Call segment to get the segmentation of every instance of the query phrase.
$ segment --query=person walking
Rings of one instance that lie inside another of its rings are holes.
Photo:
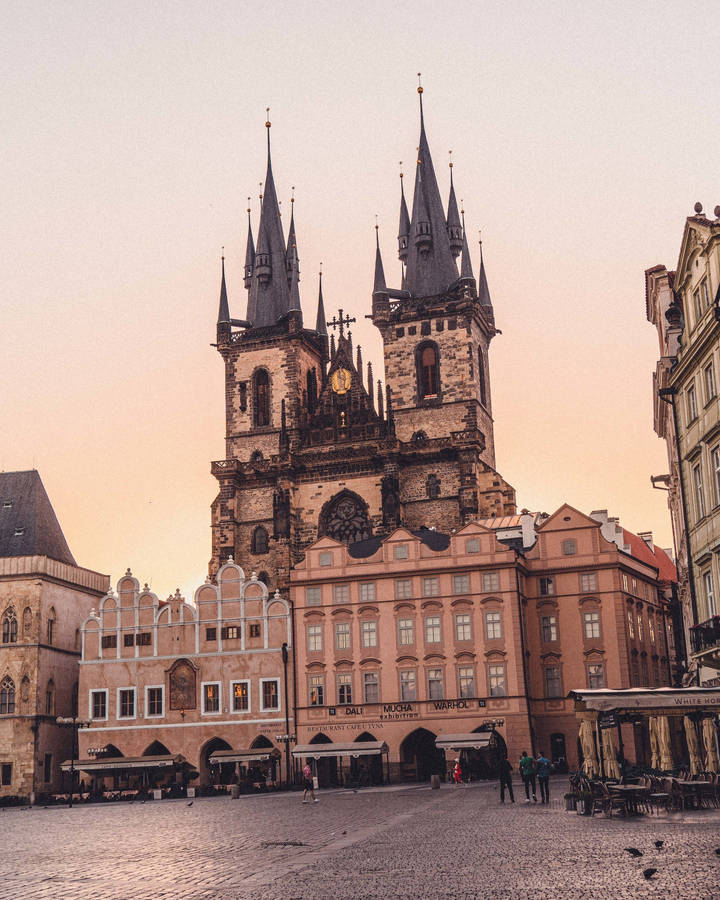
[[[510,801],[515,803],[512,782],[512,766],[506,756],[500,762],[500,802],[505,803],[505,789],[508,788]]]
[[[519,762],[519,769],[524,782],[526,797],[526,803],[530,803],[530,789],[532,789],[532,798],[533,802],[537,802],[536,791],[536,784],[535,763],[533,758],[529,756],[524,750]]]
[[[453,778],[455,786],[463,784],[462,776],[462,772],[459,759],[456,759],[454,768],[453,773]]]
[[[313,802],[318,804],[318,800],[314,794],[314,785],[311,766],[307,762],[303,770],[303,781],[304,791],[302,801],[303,804],[308,802],[307,797],[308,791]]]
[[[544,755],[542,749],[539,753],[535,763],[538,781],[540,789],[542,804],[549,804],[549,777],[552,770],[552,763]]]

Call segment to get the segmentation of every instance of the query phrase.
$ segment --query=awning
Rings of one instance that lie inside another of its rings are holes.
[[[720,711],[720,688],[697,687],[679,688],[665,687],[661,688],[636,688],[612,690],[608,689],[583,689],[570,691],[567,697],[585,703],[585,709],[605,711],[613,709],[630,711],[652,708],[675,708],[679,711],[690,708],[716,710]]]
[[[492,732],[477,732],[479,733],[458,734],[442,735],[437,737],[435,744],[437,749],[452,749],[456,750],[467,749],[483,749],[490,745],[492,736]]]
[[[293,757],[313,758],[317,759],[328,757],[355,757],[377,755],[388,751],[387,743],[380,741],[368,741],[366,742],[336,743],[325,743],[296,746],[292,751]]]
[[[243,762],[267,761],[271,759],[281,759],[281,752],[275,748],[256,748],[258,749],[236,750],[224,750],[216,751],[210,754],[209,759],[209,764],[215,764]]]
[[[164,768],[172,768],[176,766],[193,767],[181,754],[171,755],[150,756],[137,758],[117,757],[112,757],[93,759],[73,760],[73,766],[75,770],[87,772],[116,771],[135,769]],[[70,771],[72,761],[68,760],[61,764],[61,771]]]

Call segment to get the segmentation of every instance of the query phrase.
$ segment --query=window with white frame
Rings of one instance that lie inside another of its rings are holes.
[[[475,683],[474,670],[473,666],[458,666],[458,685],[460,698],[470,698],[475,696]]]
[[[711,461],[714,485],[715,497],[715,505],[720,505],[720,444],[711,451]]]
[[[322,605],[321,588],[316,586],[317,587],[307,587],[305,591],[306,606],[317,606]]]
[[[267,679],[260,679],[261,699],[261,711],[278,711],[280,708],[280,696],[279,692],[280,680],[276,678],[271,678]]]
[[[374,582],[361,582],[359,585],[359,602],[373,602],[376,598],[376,586]]]
[[[232,712],[250,712],[250,684],[249,680],[230,681],[230,686],[232,701]]]
[[[333,565],[333,556],[332,552],[328,551],[324,551],[319,554],[319,565],[322,567],[328,567]]]
[[[347,604],[350,600],[350,589],[348,584],[337,584],[333,586],[333,602],[336,604]]]
[[[558,637],[557,624],[557,619],[555,615],[547,615],[541,617],[541,629],[543,642],[552,642],[557,641]]]
[[[714,591],[714,585],[713,576],[711,571],[706,571],[703,575],[703,580],[708,617],[713,617],[716,613],[716,609]]]
[[[563,696],[561,676],[561,672],[559,666],[546,666],[544,669],[545,693],[546,698],[558,698]]]
[[[322,625],[316,624],[306,626],[307,640],[307,648],[308,652],[318,652],[322,651]]]
[[[439,643],[441,640],[441,621],[439,616],[430,616],[425,618],[424,624],[425,626],[425,643]]]
[[[712,362],[704,367],[703,373],[705,392],[705,402],[708,403],[716,396],[716,390],[714,370],[714,366]]]
[[[416,669],[405,669],[400,671],[400,699],[403,701],[415,701],[417,697]]]
[[[643,621],[642,616],[639,612],[637,615],[637,636],[639,641],[644,641],[643,625]]]
[[[338,705],[345,705],[352,704],[352,673],[338,673],[336,678],[337,688],[337,701]]]
[[[705,277],[701,282],[699,288],[701,299],[702,306],[703,310],[707,310],[710,305],[710,297],[707,279]]]
[[[552,577],[540,577],[539,582],[539,591],[541,596],[550,596],[554,595],[554,581]]]
[[[648,630],[650,642],[654,644],[656,639],[655,636],[655,628],[654,617],[650,612],[648,615]]]
[[[93,720],[106,720],[108,716],[108,689],[90,690],[90,703],[89,701],[90,717]]]
[[[424,597],[430,597],[439,596],[439,577],[424,577],[422,580],[422,593]]]
[[[637,578],[633,577],[632,576],[631,582],[631,586],[633,595],[637,596],[638,594],[638,585]]]
[[[453,594],[462,594],[470,592],[470,581],[469,574],[457,574],[452,576]]]
[[[695,388],[694,384],[688,387],[686,394],[687,403],[688,423],[693,422],[697,417],[697,402]]]
[[[443,679],[442,669],[438,668],[433,668],[427,670],[428,695],[428,699],[433,700],[440,700],[444,698]]]
[[[128,719],[129,718],[135,718],[136,696],[136,692],[135,688],[122,688],[118,690],[118,718]]]
[[[466,613],[455,614],[455,619],[456,641],[470,641],[472,638],[471,615]]]
[[[573,555],[577,554],[577,545],[575,539],[567,539],[562,542],[562,554],[566,556]]]
[[[395,581],[395,599],[408,599],[412,597],[412,583],[411,579],[399,579]]]
[[[401,645],[410,645],[414,643],[414,619],[410,618],[402,618],[398,620],[398,643]]]
[[[336,623],[335,628],[335,645],[337,650],[346,650],[351,648],[351,628],[350,623]]]
[[[697,325],[702,317],[703,313],[703,310],[700,292],[699,288],[693,291],[693,304],[695,316],[695,324]]]
[[[160,717],[164,715],[164,686],[148,686],[145,690],[145,701],[146,717]]]
[[[600,613],[597,611],[588,611],[583,614],[584,628],[584,635],[586,639],[596,639],[600,637]]]
[[[365,648],[377,647],[377,620],[363,620],[361,624],[361,628],[362,646]]]
[[[408,544],[399,544],[394,546],[394,560],[403,560],[408,558]]]
[[[506,696],[505,671],[505,664],[492,664],[488,666],[488,680],[490,696]]]
[[[628,630],[629,636],[632,640],[635,637],[634,622],[633,614],[631,610],[628,610],[627,612]]]
[[[622,579],[622,589],[626,592],[630,591],[629,590],[629,582],[627,573],[623,572],[621,577]]]
[[[593,572],[591,573],[584,573],[580,575],[580,582],[581,592],[585,593],[597,591],[597,574]]]
[[[499,574],[496,572],[484,572],[482,575],[482,588],[483,592],[495,592],[499,590]]]
[[[379,689],[379,674],[376,672],[363,672],[363,694],[365,703],[378,703],[380,698]]]
[[[202,685],[202,714],[217,714],[221,712],[221,682],[204,682]]]
[[[324,706],[324,675],[311,675],[308,680],[309,706]]]
[[[498,611],[489,611],[485,613],[485,622],[486,638],[489,640],[496,640],[502,638],[502,614]]]
[[[478,538],[470,538],[466,540],[465,549],[467,554],[474,554],[480,552],[480,542]]]
[[[591,689],[599,689],[605,687],[605,674],[604,665],[601,663],[589,663],[586,668],[587,674],[587,686]]]

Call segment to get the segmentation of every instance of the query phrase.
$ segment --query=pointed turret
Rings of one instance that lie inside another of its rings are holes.
[[[226,324],[230,323],[229,307],[227,294],[224,263],[224,254],[221,259],[221,269],[222,273],[221,278],[221,283],[218,318],[217,325]]]
[[[288,277],[288,282],[291,282],[293,274],[293,266],[297,267],[298,282],[300,272],[294,218],[294,193],[291,199],[291,218],[287,242],[286,259],[286,266]]]
[[[492,310],[492,304],[485,271],[482,247],[482,240],[480,240],[480,246],[481,260],[478,281],[478,298],[480,305],[490,307]]]
[[[249,292],[247,317],[254,327],[260,327],[273,325],[290,310],[290,287],[288,283],[286,264],[286,250],[272,168],[270,150],[270,124],[269,119],[266,123],[267,130],[267,170],[262,201],[257,248],[252,279]]]
[[[379,230],[376,224],[376,256],[374,281],[373,296],[387,294],[387,290],[383,266],[379,244]]]
[[[244,272],[244,285],[246,289],[250,289],[252,281],[252,277],[255,263],[255,249],[252,230],[251,217],[251,209],[249,205],[247,209],[248,219],[248,233]],[[251,200],[248,197],[248,202]]]
[[[410,230],[410,220],[404,192],[403,172],[400,173],[401,187],[401,197],[398,238],[398,256],[404,263],[407,259],[408,253],[408,245]]]
[[[290,295],[288,311],[301,311],[301,307],[299,291],[299,267],[296,261],[294,261],[292,269],[290,287]]]
[[[461,279],[474,281],[474,277],[472,269],[472,262],[470,257],[465,228],[464,209],[462,212],[462,245],[461,268],[460,275]]]
[[[453,176],[453,165],[450,161],[450,175],[451,179],[447,218],[447,230],[451,252],[456,259],[461,254],[463,243],[463,232],[454,189]]]
[[[316,330],[318,334],[327,338],[326,315],[325,313],[322,289],[322,271],[319,272],[319,285],[318,302],[316,324]]]
[[[422,99],[422,87],[419,86],[421,126],[417,162],[416,177],[407,261],[406,281],[407,289],[413,297],[419,298],[439,295],[446,291],[458,278],[457,269],[450,246],[446,220],[425,132]]]

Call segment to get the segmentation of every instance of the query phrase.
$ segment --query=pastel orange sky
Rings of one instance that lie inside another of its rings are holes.
[[[668,471],[664,445],[652,432],[651,374],[657,355],[656,333],[645,318],[644,270],[655,263],[676,264],[684,218],[699,199],[710,212],[720,200],[717,172],[720,9],[708,3],[438,3],[370,1],[360,6],[332,3],[5,3],[0,13],[0,70],[5,91],[0,129],[3,188],[0,246],[2,324],[0,468],[38,468],[78,563],[118,577],[129,567],[163,597],[178,586],[188,594],[205,578],[210,551],[210,504],[216,492],[209,461],[224,457],[224,372],[214,342],[221,246],[225,246],[231,314],[243,318],[247,299],[242,284],[248,194],[257,220],[259,184],[265,173],[265,106],[271,107],[274,173],[287,224],[293,184],[305,321],[314,324],[318,266],[323,262],[325,303],[330,316],[340,305],[358,319],[352,335],[382,377],[379,334],[364,317],[370,311],[376,213],[388,282],[397,287],[398,161],[403,160],[411,189],[418,128],[416,73],[422,70],[427,131],[441,189],[447,197],[449,148],[470,236],[482,229],[486,268],[500,334],[493,342],[490,359],[498,469],[517,489],[518,506],[551,512],[565,500],[584,511],[605,507],[631,530],[652,530],[662,547],[672,544],[665,494],[651,489],[650,475]]]

